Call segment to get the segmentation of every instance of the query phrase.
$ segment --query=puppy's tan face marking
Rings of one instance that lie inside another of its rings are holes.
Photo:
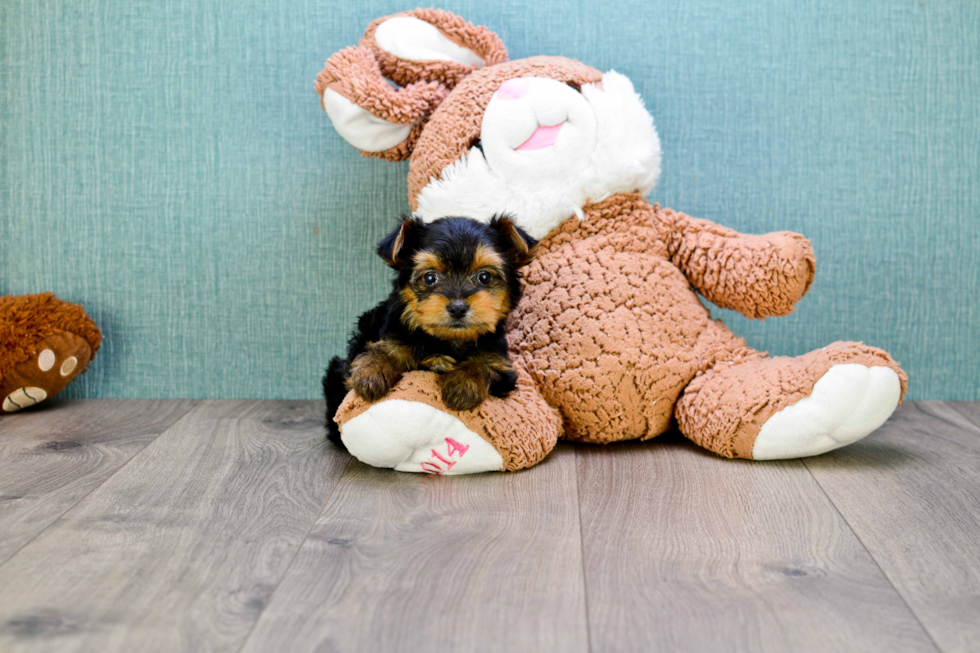
[[[510,310],[510,304],[509,295],[505,287],[498,287],[479,291],[469,298],[469,305],[475,320],[480,323],[488,326],[493,325],[486,332],[493,331],[496,327],[497,323],[507,315]]]
[[[474,341],[482,334],[493,331],[496,327],[496,322],[491,327],[469,321],[460,323],[450,318],[447,308],[453,299],[437,293],[430,294],[421,300],[411,288],[403,288],[401,293],[406,305],[402,315],[402,321],[411,328],[420,329],[437,338],[450,341]],[[471,310],[468,316],[475,312]]]
[[[507,280],[505,276],[506,262],[502,254],[486,243],[478,243],[466,260],[450,264],[435,251],[424,249],[413,254],[413,267],[410,280],[400,291],[405,306],[401,319],[409,328],[420,329],[437,338],[454,341],[474,341],[481,335],[495,331],[499,322],[506,317],[512,307]],[[459,315],[460,302],[467,308],[463,315]],[[455,307],[456,317],[450,313],[451,305]]]
[[[428,330],[441,326],[446,322],[448,317],[447,308],[452,300],[444,295],[434,293],[417,302],[415,312],[419,321],[423,329]]]
[[[431,270],[441,273],[446,273],[446,268],[445,263],[435,253],[425,250],[421,250],[414,255],[413,260],[413,265],[416,275],[422,274],[426,271]]]
[[[458,324],[449,316],[447,309],[452,299],[444,295],[436,293],[430,293],[420,299],[411,286],[401,289],[401,295],[406,305],[401,317],[404,324],[414,329],[420,329],[433,336],[443,340],[458,341],[471,341],[477,339],[481,334],[489,332],[496,328],[496,323],[489,329],[484,328],[480,325]]]
[[[484,269],[493,272],[500,276],[500,272],[504,266],[504,261],[501,255],[491,248],[482,243],[477,245],[470,267],[470,273],[477,274]]]
[[[478,291],[464,300],[470,309],[462,320],[454,320],[449,314],[447,308],[453,300],[445,295],[434,293],[420,300],[411,288],[404,288],[401,293],[406,305],[402,316],[403,322],[412,328],[420,328],[431,335],[444,340],[469,341],[475,340],[482,334],[493,332],[500,321],[506,316],[510,309],[509,296],[505,288],[486,289]]]
[[[405,305],[401,318],[404,323],[412,329],[418,329],[423,328],[422,322],[419,318],[418,310],[418,299],[413,290],[409,285],[401,289],[400,293]]]

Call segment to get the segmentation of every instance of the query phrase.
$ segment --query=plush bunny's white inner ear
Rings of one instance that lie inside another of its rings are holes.
[[[400,16],[385,21],[377,27],[374,37],[377,45],[382,49],[400,58],[415,61],[450,61],[483,68],[484,60],[473,51],[454,43],[433,25],[414,17]]]
[[[411,131],[412,125],[395,124],[377,117],[352,102],[337,92],[328,88],[323,95],[323,105],[336,130],[348,143],[365,152],[380,152],[393,148],[408,138]]]

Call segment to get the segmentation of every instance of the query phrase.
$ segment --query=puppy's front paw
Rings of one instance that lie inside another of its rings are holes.
[[[359,396],[367,401],[372,402],[379,400],[388,394],[391,389],[401,377],[401,373],[394,367],[390,365],[381,357],[370,354],[365,354],[355,359],[351,367],[351,376],[349,382],[349,387],[356,392]]]
[[[518,377],[517,373],[512,369],[507,369],[498,373],[495,379],[491,382],[489,390],[491,396],[499,398],[506,398],[516,388]]]
[[[454,371],[440,377],[443,401],[449,409],[460,411],[470,410],[477,407],[487,398],[488,392],[487,384],[484,380],[469,375],[460,371]]]
[[[381,374],[367,372],[356,376],[352,376],[350,383],[352,389],[362,398],[370,402],[376,401],[387,395],[393,385]]]

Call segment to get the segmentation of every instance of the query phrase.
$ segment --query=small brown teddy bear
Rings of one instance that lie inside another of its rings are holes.
[[[101,344],[101,332],[81,306],[62,301],[51,292],[32,295],[0,297],[0,413],[10,413],[39,403],[60,393],[69,382],[84,371]]]

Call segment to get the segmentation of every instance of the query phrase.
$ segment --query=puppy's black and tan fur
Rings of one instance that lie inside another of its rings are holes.
[[[360,317],[345,359],[334,357],[322,382],[327,405],[327,425],[330,439],[340,445],[340,431],[333,419],[349,388],[370,402],[383,398],[406,371],[421,370],[437,371],[445,405],[457,411],[476,408],[490,395],[503,398],[515,388],[517,377],[508,358],[505,331],[505,319],[521,297],[519,268],[529,262],[536,241],[506,217],[494,217],[488,225],[468,218],[446,217],[427,224],[417,219],[403,218],[401,224],[378,245],[377,252],[397,273],[393,291],[385,301]]]

